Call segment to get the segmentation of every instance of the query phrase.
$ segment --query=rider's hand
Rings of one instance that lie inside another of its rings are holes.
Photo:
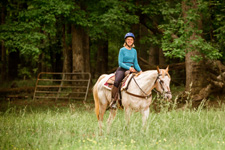
[[[136,72],[136,70],[132,67],[131,66],[129,70],[132,72]]]

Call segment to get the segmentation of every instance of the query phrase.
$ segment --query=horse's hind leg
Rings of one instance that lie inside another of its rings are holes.
[[[110,109],[110,112],[109,117],[107,121],[108,124],[107,129],[107,133],[111,132],[110,131],[110,127],[116,115],[117,111],[117,109]]]
[[[100,106],[99,113],[99,118],[98,122],[100,131],[100,135],[102,135],[102,124],[105,111],[106,111],[107,105],[100,104],[99,108]]]

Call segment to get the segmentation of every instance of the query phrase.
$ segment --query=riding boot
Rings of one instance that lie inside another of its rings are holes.
[[[111,107],[109,108],[116,109],[117,108],[116,103],[116,102],[118,98],[118,93],[119,89],[117,87],[113,86],[111,92],[111,102],[109,106]]]

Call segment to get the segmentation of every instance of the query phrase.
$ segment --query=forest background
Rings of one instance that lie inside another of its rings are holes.
[[[117,59],[119,50],[122,46],[124,41],[124,35],[128,32],[132,32],[136,35],[135,44],[137,50],[139,63],[143,70],[155,69],[158,64],[162,69],[170,64],[170,72],[174,85],[184,85],[186,91],[191,91],[195,100],[207,98],[211,93],[224,94],[225,84],[225,69],[224,65],[225,61],[225,2],[221,0],[124,0],[36,0],[1,0],[0,4],[1,10],[0,35],[1,44],[0,73],[1,83],[9,80],[35,78],[39,72],[91,72],[93,80],[97,78],[102,74],[114,72],[118,65]]]

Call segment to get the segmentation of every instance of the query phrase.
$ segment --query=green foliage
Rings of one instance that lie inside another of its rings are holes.
[[[93,40],[102,39],[107,39],[107,38],[111,39],[115,39],[115,36],[119,38],[123,37],[125,33],[130,31],[130,26],[133,24],[137,24],[139,21],[139,17],[134,13],[135,11],[135,6],[133,3],[125,2],[117,0],[112,0],[106,1],[103,0],[95,2],[95,5],[89,5],[88,10],[91,11],[89,18],[90,21],[92,25],[90,29],[90,36],[91,36]]]
[[[24,79],[31,78],[31,74],[28,68],[24,67],[23,68],[19,68],[19,77],[22,77]]]
[[[20,56],[23,60],[20,68],[28,68],[28,67],[36,69],[38,62],[44,61],[44,65],[50,70],[55,59],[52,55],[62,52],[62,46],[61,42],[62,36],[62,25],[70,23],[71,24],[75,24],[81,26],[88,26],[88,21],[86,17],[86,12],[80,8],[80,4],[76,3],[75,1],[65,0],[33,0],[31,1],[19,1],[21,2],[8,1],[4,2],[7,4],[0,4],[1,8],[5,7],[6,11],[5,15],[5,23],[0,25],[0,40],[4,41],[4,45],[9,53],[14,51],[19,50]],[[20,70],[20,75],[23,74],[24,70]],[[39,55],[42,55],[41,59],[40,59]],[[29,74],[33,74],[32,72]]]
[[[206,41],[201,35],[203,35],[204,28],[199,28],[199,22],[201,18],[200,14],[204,12],[205,13],[207,13],[209,3],[199,0],[198,3],[198,8],[190,8],[186,13],[187,15],[185,19],[182,15],[181,5],[179,4],[178,4],[172,8],[168,7],[169,8],[162,11],[165,16],[166,16],[165,19],[169,21],[165,24],[162,24],[160,27],[165,30],[162,42],[162,47],[165,52],[165,55],[171,58],[173,57],[177,58],[184,59],[187,52],[192,51],[199,51],[202,55],[203,53],[206,58],[212,59],[216,59],[221,58],[221,54],[218,48],[210,41]],[[201,60],[202,56],[200,55],[199,56],[195,56],[194,60]],[[175,35],[177,36],[177,38],[171,37]],[[189,5],[192,6],[193,4]],[[175,9],[176,11],[173,10]]]
[[[211,25],[212,23],[213,28],[215,28],[214,32],[211,34],[214,34],[215,38],[213,40],[214,45],[220,49],[220,52],[225,56],[225,10],[224,5],[225,7],[225,2],[221,0],[217,1],[214,0],[210,2],[211,8],[210,10],[213,14],[212,13],[211,18],[213,18],[213,20],[211,20]],[[225,57],[224,58],[223,56],[222,60],[225,61]]]
[[[69,1],[53,0],[55,1],[41,0],[38,1],[34,0],[26,3],[24,2],[18,3],[18,5],[13,5],[13,2],[8,4],[12,7],[7,7],[7,11],[11,14],[7,17],[6,24],[1,25],[0,39],[5,41],[5,45],[11,52],[15,49],[19,49],[22,54],[28,54],[37,55],[41,53],[41,49],[48,47],[50,45],[46,41],[51,37],[56,36],[57,29],[56,28],[56,23],[57,18],[62,16],[65,17],[69,17],[71,12],[74,8],[74,4]],[[28,6],[23,6],[26,4]],[[75,17],[76,15],[72,15]],[[78,15],[77,15],[77,16],[83,17]]]
[[[140,39],[140,43],[158,47],[163,49],[167,58],[176,58],[183,60],[188,51],[197,51],[205,57],[211,59],[220,59],[225,61],[225,29],[225,2],[222,0],[198,0],[198,7],[188,9],[186,19],[182,14],[182,2],[186,2],[189,7],[193,6],[190,0],[180,0],[168,1],[162,0],[140,1],[128,0],[130,1],[116,0],[92,0],[84,1],[78,0],[74,1],[68,0],[34,0],[28,1],[24,0],[18,1],[13,1],[5,0],[0,2],[0,8],[5,8],[5,24],[0,24],[0,40],[3,41],[8,53],[18,50],[22,59],[24,64],[32,64],[30,68],[36,69],[38,61],[45,61],[48,70],[51,70],[52,66],[56,59],[53,55],[62,53],[62,29],[65,25],[66,31],[66,42],[70,48],[72,43],[70,29],[72,23],[76,27],[83,27],[90,37],[91,53],[91,63],[94,67],[98,44],[103,40],[109,41],[109,60],[114,62],[119,49],[123,43],[123,36],[132,29],[136,36]],[[145,36],[137,34],[140,32],[134,30],[136,24],[140,24],[148,29],[148,33]],[[195,60],[202,60],[201,55],[192,58]],[[110,63],[109,66],[110,68],[118,64]],[[200,19],[202,22],[202,27],[198,26]],[[43,53],[44,59],[39,57]],[[189,39],[195,34],[193,40]],[[21,68],[26,67],[22,65]]]

